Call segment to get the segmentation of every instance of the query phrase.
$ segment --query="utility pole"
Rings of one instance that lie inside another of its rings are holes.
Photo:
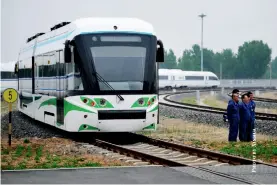
[[[203,18],[207,15],[204,15],[203,13],[200,15],[198,16],[201,17],[202,22],[201,20],[202,23],[201,30],[201,71],[203,71]]]
[[[220,80],[222,80],[222,63],[220,61]]]
[[[272,68],[271,64],[272,62],[269,63],[270,73],[270,86],[271,88],[272,75]]]

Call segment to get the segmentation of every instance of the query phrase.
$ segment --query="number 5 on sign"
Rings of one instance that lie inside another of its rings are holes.
[[[17,100],[18,94],[16,90],[12,88],[10,88],[6,89],[3,93],[3,97],[6,102],[11,103],[15,102]]]

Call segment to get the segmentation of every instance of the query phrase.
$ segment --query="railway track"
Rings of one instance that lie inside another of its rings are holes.
[[[124,155],[133,157],[142,161],[148,162],[148,164],[160,165],[172,167],[179,167],[184,166],[193,168],[210,173],[223,177],[234,180],[241,183],[252,184],[256,183],[248,180],[232,176],[228,174],[214,171],[209,169],[205,168],[205,166],[216,166],[243,165],[252,165],[253,161],[252,160],[211,151],[173,143],[151,138],[145,136],[132,133],[125,133],[116,138],[108,138],[102,137],[96,138],[92,141],[90,140],[90,144]],[[262,164],[267,165],[273,167],[277,167],[277,166],[270,164],[256,161],[256,164]]]
[[[254,97],[253,99],[256,101],[266,102],[271,103],[277,103],[277,99],[264,98],[260,97]],[[231,93],[227,93],[229,94],[227,95],[231,97]],[[244,93],[240,93],[243,94],[247,92],[242,92]]]
[[[170,99],[170,96],[178,94],[182,94],[182,92],[178,93],[170,94],[164,94],[159,96],[159,104],[163,105],[177,108],[188,109],[192,110],[208,112],[218,114],[226,114],[226,109],[212,107],[199,105],[195,105],[181,102],[178,102]],[[275,114],[262,113],[256,112],[256,119],[263,120],[268,120],[277,121],[277,115]]]
[[[254,97],[254,100],[257,101],[267,102],[272,103],[277,103],[277,99],[261,98],[259,97]]]

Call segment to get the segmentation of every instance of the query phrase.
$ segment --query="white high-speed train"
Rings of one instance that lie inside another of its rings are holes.
[[[15,64],[16,62],[6,62],[1,63],[1,95],[5,89],[9,88],[13,88],[17,90],[18,86],[18,81],[17,77],[14,72]]]
[[[159,88],[164,88],[168,89],[177,88],[183,88],[198,87],[202,88],[210,87],[215,88],[219,86],[220,82],[218,78],[214,73],[205,71],[183,71],[179,69],[159,69]]]

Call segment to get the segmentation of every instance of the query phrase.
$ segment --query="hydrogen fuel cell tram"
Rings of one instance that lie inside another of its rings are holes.
[[[164,50],[162,42],[156,38],[152,25],[142,20],[131,18],[83,18],[72,22],[63,22],[53,27],[46,33],[39,33],[32,37],[28,38],[24,46],[20,51],[18,61],[15,68],[18,76],[18,89],[19,93],[18,110],[34,119],[70,132],[131,132],[145,130],[155,130],[158,122],[158,75],[157,62],[164,62]]]

